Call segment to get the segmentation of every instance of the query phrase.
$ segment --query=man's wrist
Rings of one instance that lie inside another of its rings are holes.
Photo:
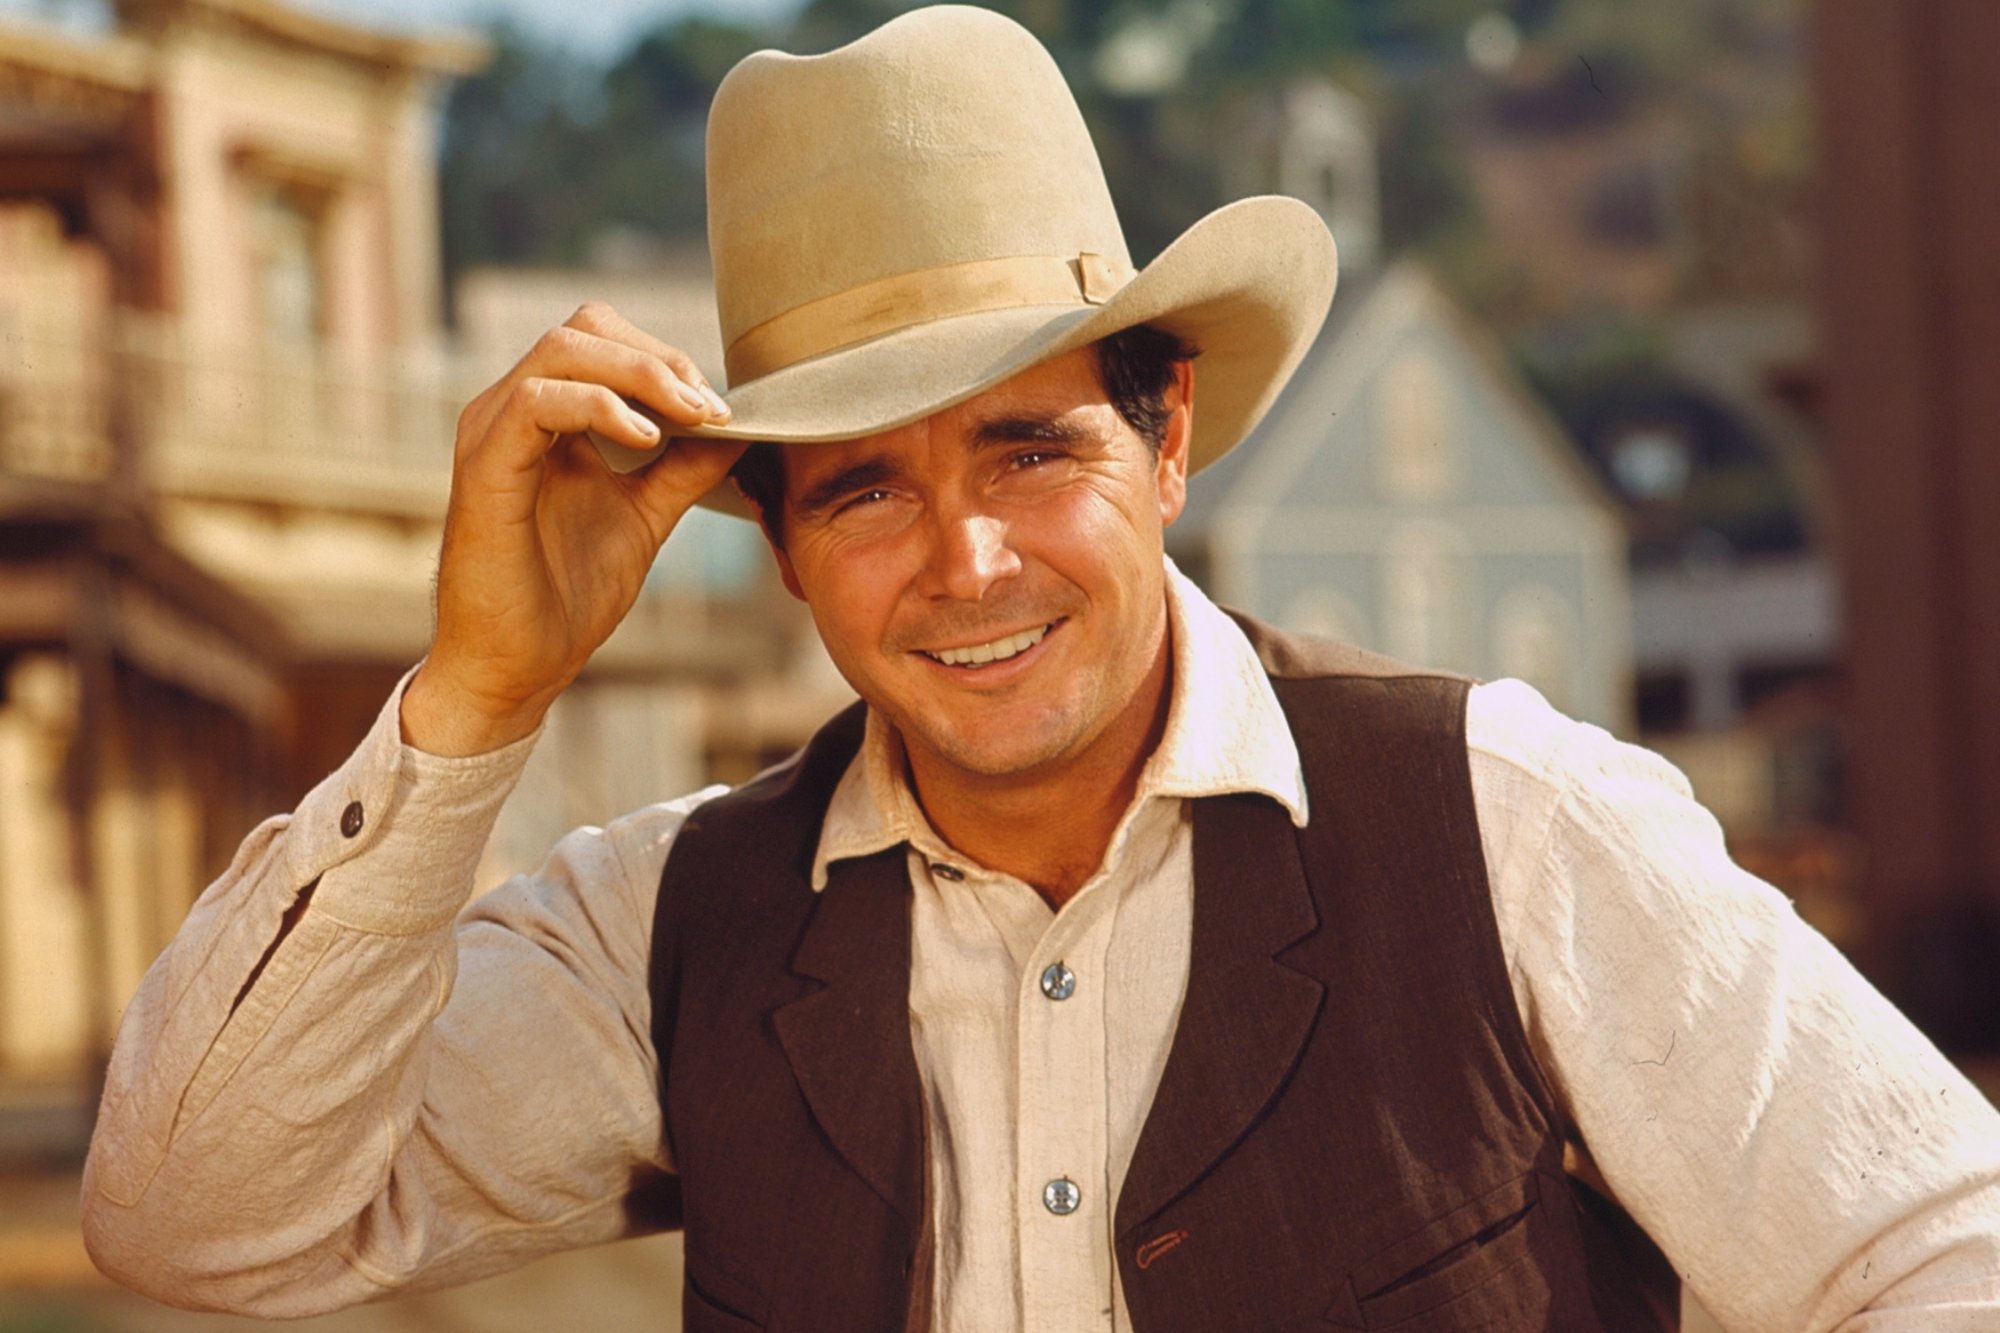
[[[413,676],[403,692],[399,713],[401,741],[424,753],[447,758],[471,757],[493,752],[533,734],[539,728],[549,706],[549,701],[500,709],[484,706],[471,692],[454,686],[427,662]]]

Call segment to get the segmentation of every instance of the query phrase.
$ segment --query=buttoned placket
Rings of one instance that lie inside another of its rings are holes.
[[[1114,1256],[1113,1220],[1119,1183],[1157,1081],[1185,982],[1185,959],[1161,954],[1157,943],[1188,937],[1190,861],[1184,800],[1162,794],[1137,800],[1115,832],[1099,871],[1058,914],[1024,881],[989,870],[949,849],[911,808],[897,801],[913,893],[911,1022],[933,1148],[929,1207],[937,1225],[933,1326],[941,1333],[994,1326],[1071,1328],[1116,1333],[1128,1329]]]
[[[1010,1308],[1016,1298],[1019,1264],[1017,1216],[1010,1190],[998,1194],[986,1185],[992,1171],[1011,1181],[1016,1174],[1013,1120],[992,1105],[993,1079],[1012,1081],[1016,1034],[1010,1006],[1030,950],[1049,922],[1049,909],[1025,885],[989,874],[940,846],[927,828],[915,827],[908,861],[914,893],[912,935],[921,952],[912,959],[911,1000],[913,1043],[924,1083],[932,1144],[945,1148],[931,1170],[931,1216],[938,1220],[934,1328],[951,1333],[963,1327],[948,1291],[977,1310]]]
[[[1107,1164],[1106,963],[1121,885],[1115,871],[1088,882],[1051,921],[1022,968],[1016,999],[1017,1116],[1016,1201],[1020,1226],[1023,1323],[1028,1328],[1074,1327],[1079,1310],[1105,1308],[1104,1329],[1110,1329],[1108,1214],[1112,1193]],[[1019,892],[1035,892],[1016,880]]]

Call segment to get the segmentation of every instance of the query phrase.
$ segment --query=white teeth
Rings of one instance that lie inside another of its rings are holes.
[[[1040,627],[976,646],[931,652],[927,654],[945,664],[954,666],[979,665],[1008,659],[1035,645],[1046,635],[1049,626]]]

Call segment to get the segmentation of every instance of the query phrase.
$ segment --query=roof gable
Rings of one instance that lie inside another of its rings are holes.
[[[1207,541],[1218,524],[1253,523],[1280,510],[1405,507],[1434,510],[1461,504],[1571,507],[1616,512],[1555,419],[1530,395],[1493,341],[1451,302],[1422,267],[1406,260],[1361,294],[1343,318],[1329,325],[1271,412],[1249,440],[1191,484],[1189,509],[1174,545]]]

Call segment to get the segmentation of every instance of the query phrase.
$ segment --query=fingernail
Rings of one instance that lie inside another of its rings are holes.
[[[696,410],[706,412],[709,406],[708,402],[700,390],[689,384],[682,383],[676,386],[678,395],[687,406]]]
[[[635,410],[628,409],[627,414],[629,420],[634,429],[645,438],[650,439],[658,438],[659,428],[652,420]]]
[[[711,387],[704,385],[701,390],[712,415],[719,418],[726,418],[731,415],[732,409]]]

